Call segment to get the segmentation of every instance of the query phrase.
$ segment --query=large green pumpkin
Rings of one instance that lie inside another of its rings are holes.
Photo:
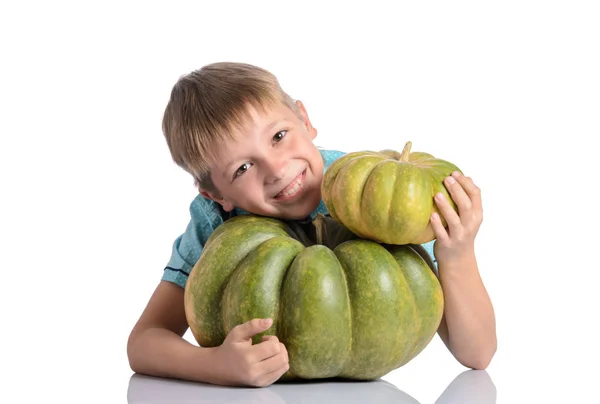
[[[458,167],[447,161],[436,158],[424,152],[410,152],[411,142],[407,142],[401,154],[391,149],[378,152],[362,151],[349,153],[339,158],[330,165],[324,176],[322,184],[322,199],[331,216],[339,221],[360,237],[384,243],[400,245],[407,244],[422,244],[433,240],[435,236],[430,224],[430,218],[433,212],[439,212],[433,196],[438,192],[443,193],[457,212],[456,206],[443,183],[444,179],[454,171],[460,171]],[[447,224],[442,214],[443,226]]]
[[[264,335],[276,335],[288,350],[290,369],[282,380],[298,378],[313,379],[336,377],[355,379],[375,379],[408,362],[424,348],[436,333],[443,311],[443,294],[429,255],[421,246],[384,246],[372,241],[359,239],[333,219],[320,215],[311,227],[303,228],[296,224],[252,215],[241,215],[228,220],[214,231],[204,247],[201,257],[191,271],[185,290],[185,312],[191,331],[200,346],[213,347],[220,345],[233,327],[254,318],[273,318],[273,325],[269,330],[254,337],[254,344]]]

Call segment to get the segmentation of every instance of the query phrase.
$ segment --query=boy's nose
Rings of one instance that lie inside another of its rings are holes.
[[[267,162],[266,167],[267,168],[266,175],[266,179],[267,183],[273,183],[284,179],[287,173],[287,165],[282,161],[270,161],[272,162]]]

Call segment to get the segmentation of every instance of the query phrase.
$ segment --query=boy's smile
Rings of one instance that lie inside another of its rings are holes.
[[[293,179],[291,183],[275,196],[274,199],[281,201],[289,201],[294,199],[299,196],[302,192],[304,188],[304,184],[306,177],[306,169]]]
[[[303,105],[298,101],[298,114],[283,104],[265,108],[265,112],[249,107],[249,117],[233,130],[233,138],[219,146],[216,163],[211,166],[211,178],[216,190],[200,190],[203,196],[210,198],[221,204],[226,211],[230,211],[237,207],[251,213],[267,216],[289,219],[301,219],[309,215],[318,205],[321,199],[320,189],[323,173],[323,161],[321,155],[312,142],[316,135],[316,129],[312,127]]]

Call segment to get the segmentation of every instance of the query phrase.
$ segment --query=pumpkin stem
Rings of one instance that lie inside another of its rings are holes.
[[[313,222],[315,228],[316,242],[319,246],[324,244],[324,240],[326,236],[325,234],[326,230],[325,217],[322,213],[318,213],[315,218]]]
[[[316,243],[319,245],[324,245],[332,250],[340,244],[346,241],[352,240],[357,238],[357,236],[336,220],[320,213],[318,213],[313,221],[315,232]]]
[[[399,161],[406,162],[410,161],[409,160],[410,151],[412,146],[412,142],[411,141],[407,141],[401,153]]]

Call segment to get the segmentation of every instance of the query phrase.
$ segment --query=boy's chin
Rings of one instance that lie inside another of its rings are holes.
[[[285,205],[273,204],[269,207],[263,207],[259,209],[243,209],[250,213],[254,213],[263,216],[265,216],[283,220],[302,220],[307,218],[319,206],[321,199],[320,193],[312,193],[311,195],[307,194],[295,203]]]
[[[289,206],[283,210],[279,210],[275,213],[265,215],[270,217],[277,218],[283,220],[301,220],[305,219],[318,207],[318,203],[313,206],[313,204],[304,203],[302,206]]]
[[[317,208],[319,203],[318,202],[315,204],[310,204],[310,206],[306,206],[300,207],[297,209],[292,209],[288,212],[286,212],[284,219],[293,220],[300,220],[305,219]]]
[[[309,216],[312,211],[309,211],[304,214],[295,212],[296,213],[290,214],[284,214],[280,216],[280,219],[285,220],[301,220],[305,219]]]

